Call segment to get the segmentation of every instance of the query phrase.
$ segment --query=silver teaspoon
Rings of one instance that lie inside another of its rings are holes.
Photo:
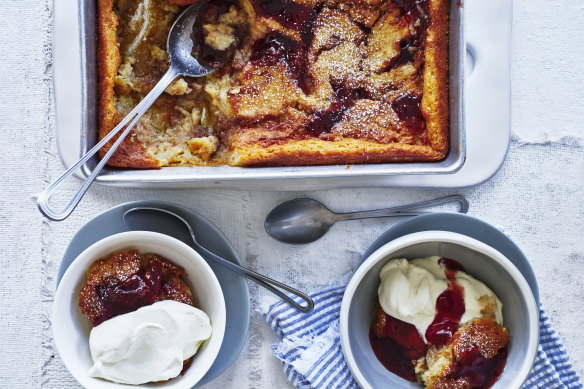
[[[313,310],[314,304],[311,298],[307,295],[289,286],[229,261],[203,247],[198,241],[191,225],[182,217],[170,211],[161,208],[145,207],[137,207],[127,210],[124,214],[123,219],[126,226],[132,230],[144,230],[162,233],[170,235],[188,244],[191,243],[199,254],[206,258],[215,262],[223,266],[232,271],[242,275],[264,287],[287,302],[300,312],[307,313]],[[280,290],[280,288],[293,294],[305,302],[305,305],[301,305]],[[155,220],[155,223],[148,223],[144,220]],[[145,217],[149,212],[152,217]]]
[[[167,51],[170,57],[170,64],[168,70],[154,87],[144,98],[112,131],[90,150],[76,163],[52,183],[38,196],[37,203],[40,210],[47,218],[58,221],[67,218],[75,208],[94,180],[121,143],[142,116],[171,83],[179,76],[201,77],[212,73],[214,69],[203,66],[191,55],[194,44],[192,37],[194,23],[204,9],[205,2],[201,1],[190,6],[179,15],[170,30],[167,42]],[[122,130],[119,137],[99,163],[83,183],[80,188],[62,211],[56,211],[51,208],[49,202],[52,193],[64,180],[72,174],[102,148],[105,144]]]
[[[292,200],[281,204],[274,208],[267,216],[265,220],[265,230],[271,237],[284,243],[295,244],[311,243],[324,236],[334,223],[341,221],[368,218],[400,216],[415,216],[427,213],[415,210],[453,202],[459,203],[460,207],[459,213],[467,213],[469,205],[467,200],[462,195],[454,195],[438,199],[384,209],[346,213],[334,213],[321,203],[312,199],[304,198]]]

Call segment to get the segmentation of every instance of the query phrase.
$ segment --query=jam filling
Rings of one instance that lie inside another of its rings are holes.
[[[407,94],[399,97],[391,103],[391,107],[398,117],[404,123],[407,128],[414,132],[421,132],[425,127],[425,121],[420,108],[421,97]]]
[[[102,316],[96,319],[93,324],[96,326],[108,319],[116,316],[134,311],[144,306],[153,304],[157,299],[162,287],[163,279],[163,265],[158,259],[154,259],[146,267],[122,282],[116,281],[111,283],[101,284],[96,287],[97,296],[103,307],[103,312]]]
[[[305,127],[306,131],[313,137],[318,137],[331,131],[334,126],[341,120],[345,112],[359,99],[365,97],[365,92],[359,89],[351,89],[344,87],[336,87],[334,89],[335,99],[328,108],[319,110],[315,112]]]
[[[280,33],[276,32],[268,35],[265,38],[255,41],[252,48],[252,55],[249,61],[258,66],[274,66],[280,63],[286,66],[290,77],[294,80],[303,92],[309,94],[308,70],[308,66],[306,58],[308,50],[308,46],[300,43]]]
[[[281,62],[289,68],[291,75],[297,74],[302,65],[302,58],[299,54],[300,48],[300,44],[294,40],[280,33],[276,32],[268,35],[265,38],[255,41],[252,48],[252,54],[250,60],[259,66],[274,66]]]
[[[307,26],[311,20],[313,11],[311,8],[301,4],[289,1],[279,0],[255,0],[253,3],[254,9],[259,15],[273,19],[283,26],[296,31],[301,31],[307,28],[312,29],[312,26]]]
[[[230,25],[233,29],[233,35],[234,41],[229,47],[224,50],[219,50],[205,43],[205,35],[202,28],[202,24],[218,24],[220,16],[228,12],[232,6],[240,9],[239,3],[235,0],[221,0],[223,1],[205,3],[205,9],[201,23],[197,23],[194,33],[196,37],[195,41],[199,43],[193,47],[193,56],[198,59],[204,64],[215,69],[219,69],[229,64],[236,50],[241,44],[243,36],[247,34],[247,30],[250,26],[240,26]]]
[[[418,49],[412,41],[408,39],[405,39],[400,42],[400,51],[398,55],[393,57],[386,62],[384,70],[387,71],[391,69],[414,61],[415,54],[418,52]]]
[[[275,20],[283,26],[300,33],[300,41],[296,41],[278,32],[270,34],[264,38],[253,43],[251,61],[256,61],[259,65],[272,66],[279,62],[285,64],[291,78],[295,80],[302,91],[306,94],[310,93],[310,84],[307,59],[309,48],[313,38],[313,26],[320,8],[313,8],[305,5],[283,0],[254,0],[253,4],[255,11],[260,15]]]
[[[496,382],[503,372],[506,363],[508,352],[508,347],[506,346],[498,351],[498,353],[490,359],[485,358],[479,351],[478,347],[475,346],[470,349],[465,351],[458,359],[455,364],[454,372],[447,377],[448,380],[455,380],[461,378],[465,379],[471,388],[476,389],[488,389]]]
[[[411,11],[417,8],[418,4],[427,2],[425,1],[427,0],[393,0],[393,3],[404,13]]]
[[[417,19],[421,19],[420,22],[426,22],[426,16],[425,14],[427,6],[427,0],[393,0],[393,2],[400,10],[402,14],[408,23],[415,21]],[[424,28],[418,28],[418,31],[426,29]]]
[[[463,266],[456,261],[446,258],[441,258],[438,262],[444,269],[445,274],[448,280],[448,289],[441,293],[436,302],[436,315],[433,322],[429,325],[426,331],[425,336],[428,342],[439,346],[447,344],[451,341],[452,337],[459,327],[461,318],[465,311],[464,298],[464,291],[461,285],[456,282],[456,274],[459,270],[464,271]]]
[[[415,26],[415,34],[400,41],[400,50],[399,54],[387,60],[383,71],[388,71],[392,69],[405,64],[414,62],[416,56],[423,54],[420,50],[423,46],[425,38],[425,34],[428,24],[428,20],[426,11],[427,5],[427,0],[397,0],[393,2],[400,10],[406,22],[411,26]]]
[[[412,382],[416,381],[414,366],[411,361],[424,356],[427,350],[427,347],[414,325],[404,322],[389,315],[385,314],[384,318],[385,323],[380,335],[375,325],[371,327],[369,334],[369,340],[375,355],[384,367],[401,377]]]

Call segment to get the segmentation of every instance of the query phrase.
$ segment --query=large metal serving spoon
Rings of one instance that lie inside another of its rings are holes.
[[[194,4],[185,9],[178,17],[171,28],[167,42],[167,51],[170,57],[170,64],[168,70],[154,87],[144,98],[112,131],[90,150],[76,163],[52,183],[38,196],[37,203],[40,210],[47,218],[58,221],[67,218],[75,208],[94,180],[121,143],[142,116],[171,83],[179,76],[200,77],[212,73],[214,69],[201,65],[197,59],[192,56],[192,52],[194,44],[192,36],[194,24],[205,8],[206,2],[202,1]],[[52,193],[62,182],[84,164],[110,140],[123,130],[119,137],[96,167],[87,178],[64,209],[60,211],[55,211],[50,207],[49,200]]]
[[[265,220],[265,231],[273,238],[284,243],[295,244],[301,244],[314,242],[324,236],[334,223],[341,221],[368,218],[402,216],[416,216],[427,212],[415,210],[453,202],[460,204],[460,213],[467,213],[469,205],[467,200],[462,195],[454,195],[438,199],[384,209],[346,213],[334,213],[321,203],[313,199],[303,198],[292,200],[281,204],[274,208],[267,216]]]
[[[195,250],[204,257],[217,263],[236,273],[240,274],[257,283],[275,294],[287,302],[300,312],[307,313],[313,310],[314,304],[311,298],[307,295],[289,286],[229,261],[203,247],[198,241],[191,225],[182,217],[170,211],[164,209],[151,207],[138,207],[127,210],[123,215],[123,219],[126,226],[132,230],[144,230],[168,234],[190,245],[194,245]],[[306,305],[301,305],[296,301],[277,288],[283,289],[297,296],[296,299],[300,299],[304,301]],[[149,222],[144,222],[148,220],[155,220],[155,223]]]

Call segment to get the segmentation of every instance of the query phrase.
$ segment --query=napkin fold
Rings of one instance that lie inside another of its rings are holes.
[[[309,314],[300,313],[283,301],[272,304],[264,304],[262,309],[265,320],[282,339],[272,346],[275,355],[282,363],[286,376],[293,385],[300,389],[322,389],[326,388],[353,389],[359,388],[350,371],[343,356],[340,342],[339,321],[340,308],[345,285],[325,289],[311,295],[315,304],[315,309]],[[546,388],[544,389],[584,389],[580,379],[573,369],[566,351],[542,306],[540,306],[540,342],[534,366],[521,389]]]

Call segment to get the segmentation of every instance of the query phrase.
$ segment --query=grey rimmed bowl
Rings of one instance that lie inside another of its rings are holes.
[[[444,231],[424,231],[403,236],[384,245],[368,257],[355,272],[348,284],[342,300],[340,318],[341,344],[345,358],[353,375],[363,389],[389,387],[398,389],[421,388],[417,384],[405,380],[389,371],[378,361],[371,348],[368,335],[379,284],[379,271],[386,262],[394,258],[404,258],[411,259],[435,255],[455,259],[463,265],[468,273],[491,288],[503,303],[503,323],[510,333],[509,353],[506,366],[499,380],[493,385],[492,389],[519,389],[527,377],[534,363],[539,339],[538,307],[529,285],[519,271],[508,259],[495,249],[477,240],[461,234]]]

